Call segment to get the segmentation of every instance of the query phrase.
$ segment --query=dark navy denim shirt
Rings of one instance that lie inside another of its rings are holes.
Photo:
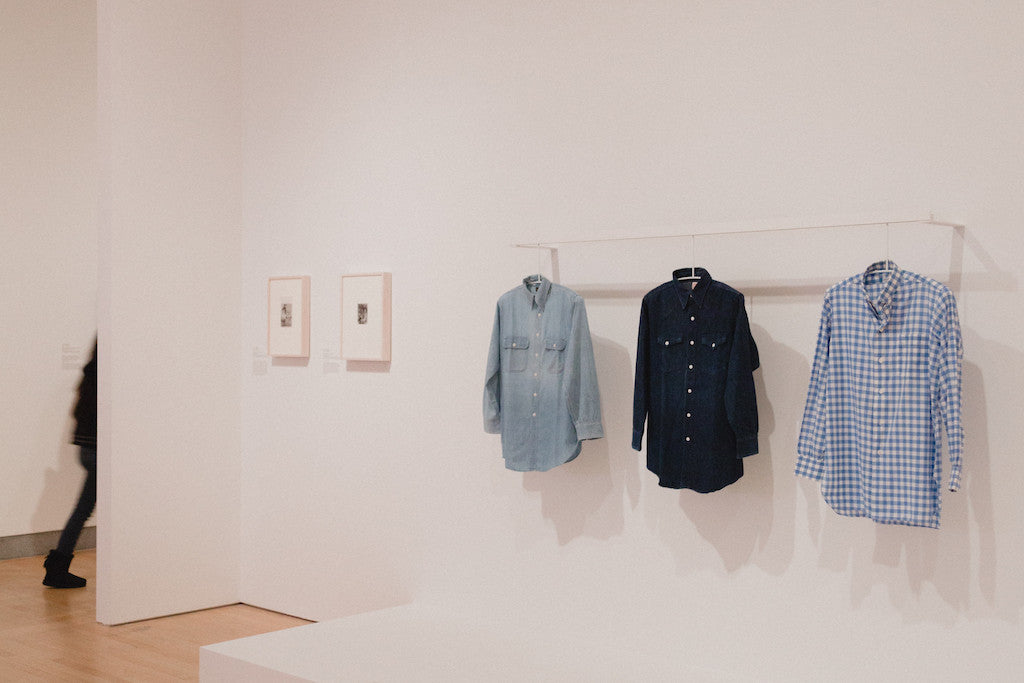
[[[688,283],[675,279],[691,270],[676,271],[672,280],[652,290],[643,298],[640,317],[635,380],[632,448],[639,450],[647,421],[647,468],[658,476],[660,486],[709,492],[721,489],[739,479],[743,473],[742,458],[757,453],[758,416],[752,372],[759,367],[758,352],[750,331],[742,294],[724,283],[714,281],[706,269],[696,268],[699,280],[691,291]]]
[[[581,441],[604,437],[595,362],[584,300],[575,292],[538,275],[525,278],[522,285],[502,295],[497,304],[488,355],[483,403],[484,428],[487,433],[500,433],[506,468],[518,471],[545,471],[574,459],[581,451]]]

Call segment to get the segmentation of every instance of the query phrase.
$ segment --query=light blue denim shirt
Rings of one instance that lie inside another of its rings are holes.
[[[552,283],[541,276],[528,276],[522,285],[502,295],[497,304],[488,357],[483,402],[484,429],[489,433],[500,433],[506,468],[517,471],[545,471],[574,459],[581,451],[581,440],[603,438],[597,376],[589,327],[583,298],[568,288]]]

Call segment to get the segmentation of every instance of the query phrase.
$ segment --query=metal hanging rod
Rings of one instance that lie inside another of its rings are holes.
[[[793,226],[758,229],[725,229],[725,230],[645,236],[584,239],[574,240],[546,241],[514,244],[513,247],[522,248],[539,248],[570,244],[604,243],[630,241],[682,238],[691,238],[721,235],[751,234],[839,228],[882,226],[905,224],[924,224],[964,229],[964,224],[936,219],[932,213],[927,218],[882,220],[878,221],[799,226]]]

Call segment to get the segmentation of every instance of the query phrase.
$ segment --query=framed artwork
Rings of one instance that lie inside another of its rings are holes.
[[[341,287],[341,357],[346,360],[361,361],[391,361],[391,273],[385,273],[343,275]]]
[[[310,276],[297,276],[295,277],[270,277],[268,285],[268,355],[272,357],[288,357],[309,358],[309,342]]]

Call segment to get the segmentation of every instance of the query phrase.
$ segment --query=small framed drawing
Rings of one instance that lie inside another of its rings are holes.
[[[366,274],[343,275],[341,287],[341,357],[346,360],[361,361],[391,361],[391,272]]]
[[[268,355],[272,357],[291,357],[308,358],[309,354],[310,304],[310,276],[298,276],[296,277],[270,277],[268,286]]]

